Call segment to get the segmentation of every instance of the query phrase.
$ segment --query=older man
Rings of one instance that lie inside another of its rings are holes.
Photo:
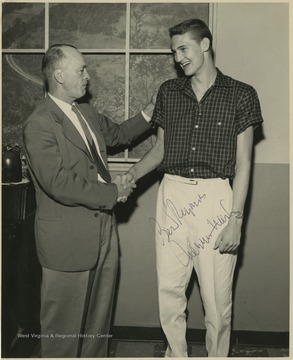
[[[47,96],[27,120],[24,127],[24,142],[30,173],[35,187],[37,205],[35,231],[38,257],[42,268],[41,303],[41,357],[107,357],[107,343],[111,335],[109,331],[118,260],[118,240],[113,208],[117,201],[127,198],[135,185],[131,184],[121,187],[119,176],[112,182],[107,169],[106,146],[117,146],[129,143],[150,128],[149,122],[154,105],[151,101],[141,113],[119,125],[100,114],[88,104],[74,102],[84,96],[90,78],[83,55],[74,47],[69,45],[54,45],[46,53],[43,59],[42,68],[48,91]]]

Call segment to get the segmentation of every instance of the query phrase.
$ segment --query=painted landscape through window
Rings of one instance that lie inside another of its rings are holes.
[[[91,77],[89,89],[88,99],[96,109],[116,122],[120,123],[142,109],[162,82],[168,79],[179,76],[170,51],[168,28],[188,18],[197,17],[209,23],[209,3],[203,3],[66,3],[16,3],[11,2],[2,4],[2,144],[19,145],[22,149],[22,127],[26,119],[45,95],[41,71],[41,60],[46,48],[55,43],[66,43],[74,45],[82,51],[88,65],[88,70]],[[117,153],[110,151],[110,158],[132,161],[140,158],[153,146],[155,139],[154,133],[149,133],[125,152],[122,148]],[[46,16],[50,20],[45,22]]]

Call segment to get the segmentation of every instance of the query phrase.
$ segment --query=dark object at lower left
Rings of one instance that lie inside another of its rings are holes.
[[[17,145],[13,147],[9,145],[5,146],[3,146],[2,153],[2,182],[5,183],[17,182],[21,182],[22,178],[22,165],[20,155],[20,149]]]

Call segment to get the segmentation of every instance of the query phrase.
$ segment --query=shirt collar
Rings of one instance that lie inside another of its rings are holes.
[[[69,114],[71,112],[72,108],[72,104],[69,104],[55,97],[51,94],[48,91],[48,94],[50,97],[59,107],[65,114]]]
[[[231,85],[229,81],[228,80],[229,78],[225,75],[217,68],[216,67],[217,73],[217,77],[216,77],[214,85],[217,86],[230,87]]]
[[[231,85],[228,80],[228,77],[223,74],[217,67],[216,69],[217,71],[217,75],[213,86],[228,87],[232,86]],[[186,89],[187,86],[190,86],[190,78],[186,77],[181,77],[183,78],[179,78],[178,81],[174,82],[173,87],[172,85],[171,90],[179,91],[182,90]]]

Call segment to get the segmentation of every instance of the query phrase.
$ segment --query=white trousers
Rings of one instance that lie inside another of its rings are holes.
[[[233,275],[237,259],[237,255],[223,254],[213,248],[218,235],[224,228],[229,220],[232,203],[232,191],[228,180],[216,179],[189,179],[173,175],[165,174],[160,186],[158,194],[156,219],[150,220],[155,228],[160,321],[168,342],[166,357],[187,357],[186,326],[186,317],[185,313],[187,305],[186,290],[194,267],[200,286],[200,292],[205,312],[206,338],[206,347],[209,357],[228,357],[231,327],[232,292]]]

